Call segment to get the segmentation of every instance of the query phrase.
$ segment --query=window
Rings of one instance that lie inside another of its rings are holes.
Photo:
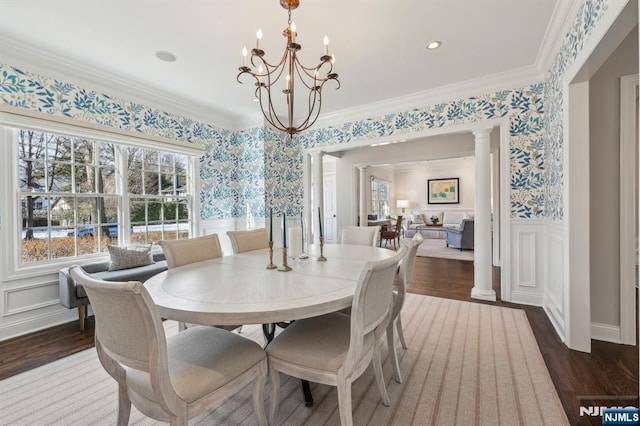
[[[190,157],[186,155],[83,138],[59,135],[34,130],[20,129],[15,132],[17,148],[17,176],[20,231],[20,265],[27,265],[106,252],[109,244],[124,244],[130,241],[156,243],[162,239],[187,238],[192,228],[192,193]]]
[[[159,152],[141,148],[128,148],[129,170],[128,189],[130,213],[130,222],[133,228],[132,241],[156,243],[163,239],[176,239],[188,237],[188,233],[190,221],[190,196],[187,192],[187,181],[188,157],[184,155]]]
[[[372,178],[371,183],[371,212],[376,215],[380,219],[385,217],[389,215],[389,184]]]

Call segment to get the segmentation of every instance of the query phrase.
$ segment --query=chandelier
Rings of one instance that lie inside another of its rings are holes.
[[[237,76],[237,81],[242,84],[240,77],[244,74],[249,74],[255,78],[255,98],[259,103],[264,117],[271,126],[290,135],[306,130],[314,124],[320,113],[322,101],[322,88],[327,81],[334,80],[338,85],[337,90],[340,86],[337,73],[333,72],[335,56],[328,53],[329,40],[325,34],[324,41],[324,53],[320,58],[320,63],[314,67],[307,67],[301,64],[296,53],[301,50],[302,46],[296,42],[296,27],[291,17],[291,11],[299,6],[299,0],[280,0],[280,5],[288,11],[288,25],[282,34],[287,40],[283,56],[277,64],[271,64],[264,59],[265,52],[259,47],[262,36],[261,28],[257,33],[256,47],[251,50],[250,64],[254,68],[248,67],[247,48],[242,49],[243,63]],[[304,114],[294,119],[294,103],[296,80],[308,90],[308,99]],[[286,101],[286,114],[277,114],[274,105],[274,100],[278,104],[278,93],[280,89]]]

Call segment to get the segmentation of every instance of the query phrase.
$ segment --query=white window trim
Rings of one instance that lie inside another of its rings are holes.
[[[18,225],[19,221],[18,197],[16,197],[18,170],[18,156],[15,133],[17,128],[27,128],[49,133],[98,140],[119,145],[127,145],[188,155],[188,169],[192,172],[189,187],[193,194],[190,208],[193,213],[190,232],[194,237],[198,233],[200,212],[199,203],[199,158],[204,152],[203,146],[181,143],[169,143],[148,139],[142,139],[103,130],[40,119],[27,115],[20,115],[2,112],[4,108],[0,108],[0,177],[3,183],[3,189],[0,193],[0,248],[4,255],[0,256],[0,279],[4,282],[56,273],[63,267],[108,259],[108,253],[98,253],[79,257],[59,259],[27,265],[20,265],[21,230]],[[124,225],[128,226],[129,218],[123,216]]]

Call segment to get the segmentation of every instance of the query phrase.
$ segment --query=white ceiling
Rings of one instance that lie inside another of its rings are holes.
[[[0,0],[0,60],[13,65],[27,64],[40,69],[73,69],[87,80],[129,88],[120,93],[163,100],[164,104],[197,110],[214,122],[239,124],[259,118],[259,106],[253,102],[253,84],[247,79],[243,86],[236,81],[242,46],[254,47],[256,29],[262,28],[264,35],[261,45],[270,61],[277,62],[284,50],[284,39],[281,34],[287,23],[287,14],[277,0],[7,0]],[[307,66],[315,65],[322,53],[322,39],[326,33],[330,39],[330,53],[336,54],[336,67],[342,86],[338,91],[324,89],[323,113],[332,113],[439,89],[464,82],[493,79],[504,84],[512,76],[534,75],[557,36],[556,32],[569,10],[569,0],[301,0],[299,8],[292,13],[298,29],[298,42],[302,45],[301,60]],[[154,55],[157,50],[170,51],[178,57],[175,63],[160,62]],[[442,40],[442,48],[428,52],[424,46],[432,40]]]

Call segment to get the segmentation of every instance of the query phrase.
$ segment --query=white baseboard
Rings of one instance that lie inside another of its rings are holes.
[[[621,344],[621,334],[620,327],[606,324],[591,322],[591,338],[597,340],[609,342],[619,344]]]
[[[58,325],[73,321],[78,321],[78,310],[74,308],[75,309],[62,309],[55,312],[30,317],[20,321],[16,321],[0,325],[0,341],[1,341]]]
[[[536,293],[516,290],[512,291],[510,303],[514,303],[535,306],[543,306],[542,300],[542,296]]]

